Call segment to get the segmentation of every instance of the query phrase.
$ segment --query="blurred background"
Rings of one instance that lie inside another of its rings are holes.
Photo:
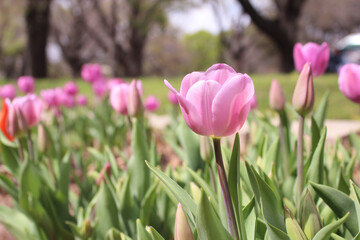
[[[340,65],[350,61],[360,62],[360,35],[355,33],[360,32],[360,0],[354,0],[132,0],[0,0],[0,78],[11,79],[23,75],[32,75],[39,78],[46,77],[79,77],[82,64],[90,62],[101,63],[109,76],[177,76],[196,70],[204,70],[216,62],[228,63],[240,72],[256,73],[289,72],[293,70],[292,48],[296,42],[328,42],[331,48],[331,59],[328,71],[336,71]]]

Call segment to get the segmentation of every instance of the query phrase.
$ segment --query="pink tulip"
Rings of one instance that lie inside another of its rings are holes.
[[[170,90],[176,94],[185,120],[188,126],[195,132],[201,135],[220,137],[232,135],[242,127],[247,117],[250,107],[250,101],[254,94],[254,86],[250,77],[246,74],[237,73],[229,66],[225,64],[215,64],[205,72],[194,72],[185,76],[181,84],[180,93],[173,88],[168,81],[165,80],[165,84]]]
[[[126,115],[128,114],[128,109],[127,104],[128,106],[128,100],[131,87],[132,86],[128,83],[124,83],[116,86],[111,90],[110,95],[110,102],[115,111],[121,114]],[[143,94],[142,85],[141,81],[136,81],[136,83],[138,90],[140,96]]]
[[[119,78],[113,78],[115,79],[111,79],[107,82],[107,86],[110,91],[111,91],[111,89],[120,84],[124,83],[125,81],[123,79]]]
[[[136,117],[141,116],[143,113],[143,108],[141,99],[137,82],[135,79],[133,79],[130,85],[127,100],[127,111],[129,116]]]
[[[356,103],[360,103],[360,65],[354,64],[346,64],[340,68],[338,80],[339,87],[341,92],[348,98],[352,101]]]
[[[11,104],[14,108],[19,110],[23,116],[26,123],[27,128],[30,128],[36,125],[40,122],[41,118],[42,108],[42,101],[34,94],[29,94],[27,95],[22,97],[18,97],[13,100]]]
[[[0,98],[6,99],[4,98],[14,99],[16,96],[16,90],[14,86],[14,85],[11,84],[7,84],[1,87],[0,88]]]
[[[58,92],[59,95],[58,96],[60,104],[69,108],[73,108],[75,105],[75,98],[74,96],[69,94],[64,91]]]
[[[269,102],[270,108],[271,108],[277,111],[281,111],[284,110],[286,101],[284,93],[280,84],[276,79],[273,79],[272,83],[271,84],[269,96]]]
[[[77,94],[78,92],[78,88],[75,82],[70,81],[68,82],[67,82],[63,88],[64,92],[70,95],[72,95],[72,96]]]
[[[171,91],[169,91],[168,94],[168,98],[170,102],[174,105],[178,105],[177,95],[175,94]]]
[[[107,81],[104,79],[100,79],[102,80],[99,80],[95,82],[94,82],[92,86],[93,90],[94,93],[97,97],[102,98],[107,94],[108,90],[107,85]]]
[[[40,94],[43,100],[46,104],[47,106],[51,108],[54,107],[59,107],[61,104],[61,97],[60,97],[63,92],[64,91],[60,88],[56,88],[52,89],[46,89],[41,91]]]
[[[34,92],[34,87],[35,81],[33,77],[31,76],[21,76],[20,78],[19,76],[17,83],[19,88],[21,92],[26,93],[30,93]]]
[[[292,104],[294,108],[300,115],[304,116],[312,110],[314,103],[314,99],[315,99],[313,82],[312,69],[311,65],[308,61],[304,66],[299,76],[293,95]]]
[[[81,75],[81,76],[86,82],[93,83],[97,81],[103,77],[102,69],[100,65],[98,64],[86,64],[82,66]]]
[[[87,97],[84,95],[78,95],[76,99],[77,104],[81,106],[86,106],[87,104]]]
[[[258,106],[258,104],[255,94],[254,94],[250,102],[250,108],[252,109],[256,109]]]
[[[310,62],[312,67],[312,71],[314,76],[319,76],[325,73],[327,67],[329,62],[330,53],[328,44],[325,42],[320,45],[310,42],[303,46],[299,43],[296,43],[293,50],[293,56],[296,70],[300,73],[304,66],[306,62]]]
[[[151,112],[157,111],[156,110],[159,108],[160,104],[160,103],[154,96],[150,95],[150,97],[149,95],[145,101],[144,106],[145,104],[145,109]]]

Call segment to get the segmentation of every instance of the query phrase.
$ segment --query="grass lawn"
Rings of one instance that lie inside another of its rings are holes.
[[[314,81],[316,101],[315,102],[315,108],[326,90],[330,92],[328,111],[327,117],[333,119],[360,119],[360,109],[358,105],[350,101],[339,91],[336,74],[327,74],[320,77],[316,77]],[[260,111],[268,110],[268,93],[272,79],[276,78],[280,83],[284,90],[288,102],[291,103],[292,95],[298,76],[296,72],[289,74],[268,74],[264,75],[256,74],[249,74],[255,83],[255,93],[258,100],[259,108]],[[167,99],[168,90],[163,83],[163,77],[140,77],[143,83],[144,93],[144,98],[150,94],[151,94],[161,100],[161,107],[159,111],[160,114],[164,114],[170,105]],[[56,79],[38,80],[36,83],[36,89],[38,93],[42,89],[55,87],[58,86],[63,86],[69,79]],[[79,79],[75,80],[80,88],[80,92],[90,97],[92,97],[91,85]],[[179,89],[181,84],[182,76],[180,77],[171,77],[166,79],[177,89]],[[1,83],[5,82],[3,79]]]

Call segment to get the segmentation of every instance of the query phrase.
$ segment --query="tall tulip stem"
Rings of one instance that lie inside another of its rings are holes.
[[[298,133],[297,150],[297,179],[298,189],[297,200],[297,204],[298,218],[300,215],[300,208],[301,196],[303,188],[303,145],[304,125],[304,116],[301,116],[300,114],[299,123]]]
[[[237,227],[235,215],[230,194],[226,175],[225,171],[222,157],[220,139],[216,138],[213,138],[213,142],[217,169],[223,196],[225,207],[228,223],[230,232],[234,239],[239,240],[239,235]]]
[[[28,148],[30,160],[34,161],[35,157],[34,159],[34,151],[33,144],[31,136],[31,132],[29,129],[27,132],[27,138]]]

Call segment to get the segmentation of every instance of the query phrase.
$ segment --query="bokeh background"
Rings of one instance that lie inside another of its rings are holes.
[[[312,41],[320,43],[327,40],[331,48],[333,62],[340,62],[333,58],[348,45],[340,46],[339,41],[348,35],[360,31],[360,1],[356,0],[199,0],[0,0],[0,78],[13,79],[23,75],[32,75],[36,77],[62,77],[79,76],[82,64],[95,61],[105,67],[107,74],[117,76],[178,76],[194,70],[203,70],[216,62],[227,62],[239,71],[251,73],[288,72],[293,70],[292,50],[294,43]],[[349,44],[356,45],[356,40]],[[329,70],[337,70],[336,66]]]

